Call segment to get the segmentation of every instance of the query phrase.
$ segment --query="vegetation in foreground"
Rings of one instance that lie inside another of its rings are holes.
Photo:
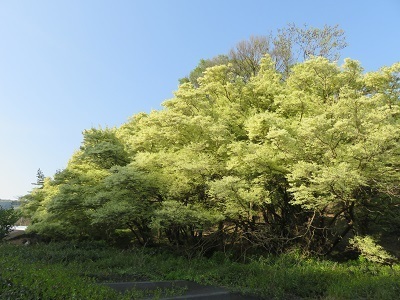
[[[361,259],[344,263],[306,258],[296,251],[278,256],[250,256],[244,264],[231,260],[228,253],[217,252],[210,258],[199,257],[190,259],[177,256],[169,252],[149,248],[121,250],[107,246],[103,243],[79,243],[63,242],[61,243],[39,244],[26,247],[7,244],[0,244],[0,299],[142,299],[145,295],[136,291],[123,295],[95,283],[100,282],[153,280],[192,280],[198,283],[225,286],[232,290],[255,295],[268,299],[289,299],[293,298],[312,299],[395,299],[400,293],[400,265],[386,266]],[[161,293],[153,295],[156,299]],[[173,293],[178,291],[168,291]]]

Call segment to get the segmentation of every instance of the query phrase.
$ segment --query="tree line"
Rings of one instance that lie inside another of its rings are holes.
[[[366,74],[358,61],[347,59],[340,66],[337,61],[341,49],[346,46],[343,31],[337,26],[326,26],[322,29],[290,25],[274,35],[255,37],[239,43],[227,54],[204,60],[186,77],[182,78],[173,98],[164,102],[161,110],[136,114],[119,128],[93,128],[83,131],[82,145],[71,158],[66,168],[47,178],[41,178],[40,185],[22,198],[24,214],[32,219],[30,230],[52,239],[103,239],[111,241],[123,232],[129,232],[139,245],[168,244],[177,249],[206,253],[216,250],[241,249],[242,253],[253,250],[277,253],[296,247],[308,252],[324,255],[350,244],[349,238],[368,236],[377,239],[386,233],[399,234],[400,222],[399,173],[400,163],[400,63]]]

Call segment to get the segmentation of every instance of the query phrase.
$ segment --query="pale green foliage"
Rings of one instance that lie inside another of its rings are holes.
[[[296,245],[308,251],[328,253],[350,233],[380,231],[376,220],[399,211],[400,151],[399,63],[365,75],[359,62],[347,58],[341,66],[322,56],[316,56],[295,65],[285,74],[276,70],[276,59],[267,55],[261,59],[252,76],[239,76],[233,63],[215,64],[201,71],[194,86],[190,81],[180,85],[173,98],[163,103],[164,110],[134,116],[118,129],[93,129],[85,131],[81,149],[74,154],[66,169],[51,179],[46,179],[42,189],[36,189],[26,197],[25,211],[32,216],[35,228],[64,230],[68,235],[85,237],[90,235],[111,238],[118,229],[129,229],[140,243],[146,244],[156,239],[167,240],[175,245],[199,245],[208,240],[210,248],[254,244],[277,252]],[[332,40],[327,39],[326,44],[303,44],[314,51],[328,53]],[[310,34],[323,37],[325,32],[310,30]],[[376,218],[368,217],[371,210]],[[396,228],[396,218],[391,228]]]
[[[188,82],[190,82],[194,87],[198,87],[199,85],[198,79],[202,77],[205,71],[209,68],[213,66],[219,65],[226,64],[229,62],[229,58],[227,56],[223,55],[219,55],[211,59],[201,59],[197,67],[190,72],[189,76],[184,78],[180,79],[180,83],[182,84]]]
[[[124,149],[124,147],[116,135],[115,129],[104,129],[106,130],[92,128],[92,129],[83,131],[83,145],[81,146],[82,154],[82,158],[94,163],[103,168],[107,169],[117,165],[126,165],[129,161],[127,154]]]
[[[162,203],[161,207],[157,210],[153,219],[152,226],[158,229],[165,229],[176,226],[182,226],[182,227],[190,225],[192,230],[201,231],[208,229],[218,222],[223,220],[223,216],[215,209],[208,209],[198,204],[188,204],[186,205],[178,201],[171,200],[167,200]]]
[[[391,108],[393,104],[398,106],[398,100],[400,96],[400,62],[399,62],[389,67],[385,67],[381,68],[378,72],[371,72],[365,76],[365,82],[371,93],[380,95],[382,100]]]
[[[265,203],[270,203],[269,194],[266,190],[261,187],[259,179],[255,179],[250,182],[247,182],[239,177],[227,176],[219,180],[209,183],[210,188],[209,193],[213,200],[226,217],[229,220],[241,218],[249,220],[258,213],[257,207]]]
[[[145,243],[149,241],[150,237],[149,223],[157,205],[160,200],[157,188],[153,176],[138,171],[134,166],[129,165],[124,167],[116,167],[111,170],[111,174],[103,180],[101,186],[98,186],[97,192],[85,202],[93,207],[89,214],[92,225],[100,230],[104,230],[104,234],[108,236],[112,235],[116,229],[128,229],[134,232],[140,243]]]
[[[24,215],[30,217],[33,223],[37,222],[46,216],[48,207],[49,201],[53,196],[57,194],[59,187],[51,184],[51,179],[48,177],[44,179],[43,186],[40,188],[36,188],[32,190],[30,194],[21,197],[22,209]]]
[[[349,242],[352,246],[361,252],[361,256],[370,261],[379,263],[384,264],[393,264],[397,259],[391,255],[386,251],[384,250],[382,246],[378,245],[373,237],[369,236],[356,236]]]
[[[354,191],[361,187],[366,185],[365,179],[360,173],[345,162],[341,162],[335,165],[326,166],[322,166],[315,164],[311,164],[301,161],[294,165],[292,171],[288,176],[289,181],[293,187],[289,190],[294,194],[293,204],[299,204],[306,208],[322,208],[330,204],[334,204],[339,201],[357,201]]]
[[[260,69],[257,76],[251,78],[250,82],[248,84],[248,91],[250,100],[249,100],[253,107],[255,107],[257,112],[265,112],[274,109],[274,105],[275,99],[279,96],[283,96],[285,92],[281,80],[281,75],[275,71],[273,62],[270,56],[266,56],[261,59],[260,64]]]
[[[80,150],[75,152],[70,160],[66,169],[55,174],[54,179],[46,178],[42,187],[36,188],[28,195],[24,197],[23,211],[32,221],[32,225],[28,230],[38,232],[42,234],[53,238],[68,237],[83,237],[91,235],[97,236],[100,233],[92,230],[90,217],[90,213],[93,208],[93,204],[90,200],[98,191],[103,181],[109,174],[109,170],[113,165],[126,164],[128,157],[120,141],[116,138],[114,129],[91,129],[84,132],[84,139]]]

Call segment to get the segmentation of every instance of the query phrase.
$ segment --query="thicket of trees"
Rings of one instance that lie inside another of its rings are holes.
[[[384,233],[400,234],[400,200],[399,196],[400,162],[400,63],[365,74],[359,62],[347,58],[340,67],[336,61],[339,50],[345,46],[343,33],[337,26],[318,29],[291,25],[274,36],[253,38],[237,45],[229,54],[202,61],[188,77],[183,79],[173,98],[163,103],[164,109],[135,115],[119,128],[94,128],[84,131],[82,146],[73,156],[65,169],[44,180],[41,185],[23,198],[23,210],[32,220],[31,230],[52,238],[96,238],[113,240],[119,230],[129,230],[139,244],[169,243],[177,248],[205,252],[217,249],[263,249],[274,253],[296,246],[311,253],[328,254],[348,237],[369,235],[377,238]]]

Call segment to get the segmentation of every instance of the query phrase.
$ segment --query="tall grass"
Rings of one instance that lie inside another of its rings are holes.
[[[114,292],[96,285],[97,281],[175,280],[192,280],[200,283],[224,286],[234,291],[251,294],[270,299],[302,298],[307,299],[396,299],[400,293],[400,265],[389,267],[361,260],[341,263],[304,257],[296,252],[276,256],[254,257],[244,264],[232,261],[221,252],[208,259],[202,257],[189,260],[171,253],[154,249],[133,249],[124,251],[108,247],[100,243],[75,244],[69,243],[53,243],[46,245],[35,245],[27,247],[4,245],[0,245],[0,280],[3,290],[8,283],[16,287],[12,292],[19,291],[22,295],[27,288],[34,289],[39,296],[49,292],[50,288],[63,284],[63,289],[55,288],[61,294],[51,294],[53,298],[47,299],[74,299],[65,295],[73,295],[82,290],[79,299],[121,299],[122,295],[109,294]],[[21,298],[0,298],[1,299],[46,299],[44,298]],[[125,299],[134,299],[141,296],[132,296]]]

